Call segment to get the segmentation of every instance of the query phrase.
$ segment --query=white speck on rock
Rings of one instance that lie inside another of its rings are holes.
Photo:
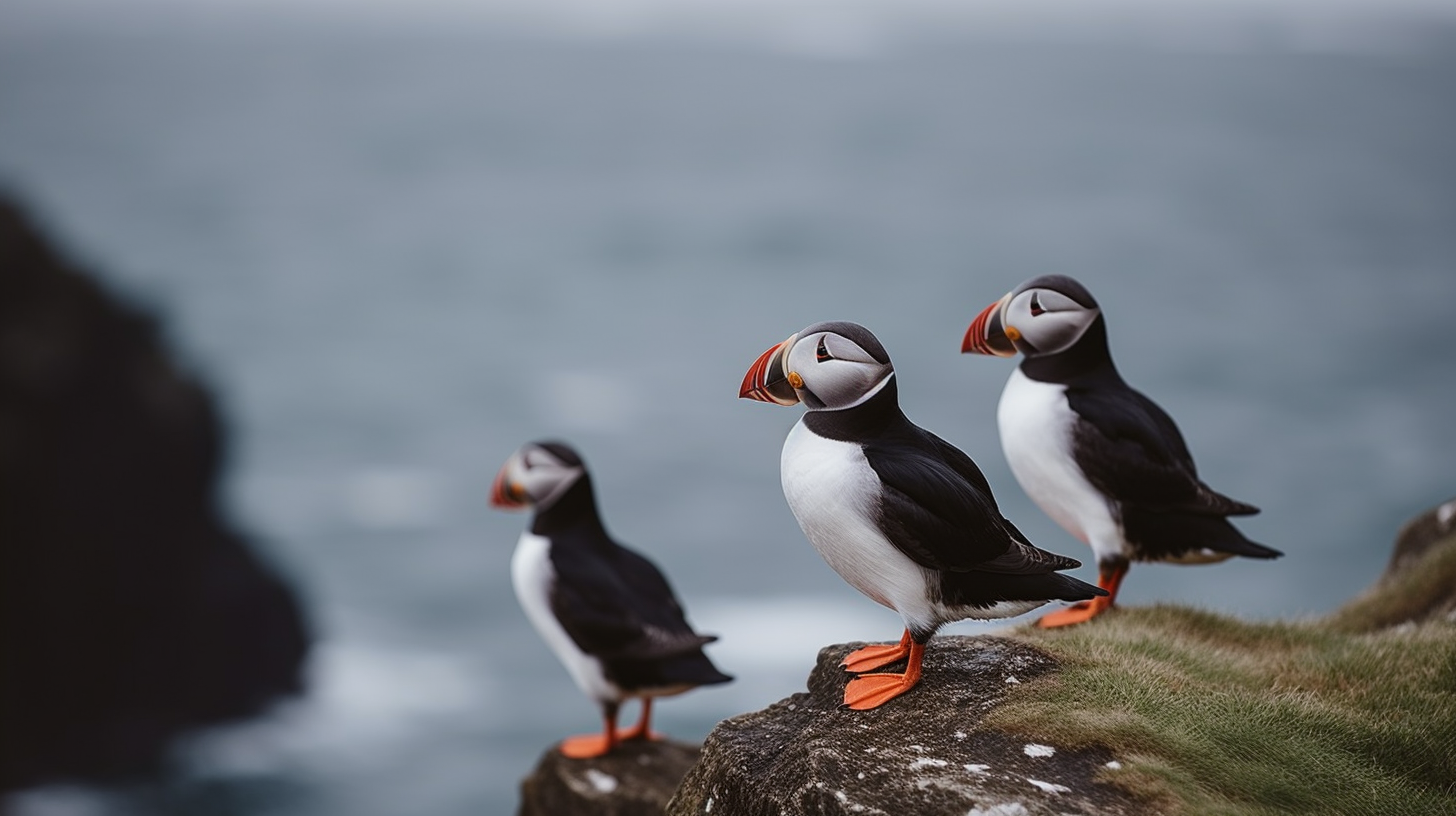
[[[1113,770],[1118,770],[1123,767],[1121,763],[1115,760],[1106,763],[1105,766],[1106,767]]]
[[[973,807],[965,816],[1028,816],[1029,812],[1024,805],[1018,802],[1011,802],[993,805],[987,808]]]
[[[792,703],[787,706],[787,710],[792,711],[796,710],[797,706],[797,705]]]
[[[991,766],[983,764],[967,764],[963,766],[968,772],[979,774],[985,774]]]
[[[1437,511],[1437,520],[1443,531],[1449,528],[1453,520],[1456,519],[1456,501],[1452,501],[1444,504],[1439,507]]]
[[[1020,684],[1021,681],[1013,675],[1008,675],[1005,679],[1005,684]]]
[[[949,763],[945,760],[933,758],[920,758],[913,761],[909,766],[911,770],[919,770],[928,767],[946,767]]]
[[[1071,789],[1065,786],[1033,779],[1027,778],[1027,782],[1045,792],[1053,794],[1070,793]]]
[[[1039,758],[1051,756],[1055,754],[1055,748],[1045,745],[1032,743],[1025,745],[1023,750],[1026,756]]]
[[[711,795],[706,801],[704,809],[704,813],[710,813],[714,804],[714,800]]]
[[[862,771],[861,771],[857,773],[857,779],[858,779],[862,780],[866,778],[866,774]]]
[[[907,747],[911,750],[923,753],[926,749],[922,746],[917,744],[913,744]]]
[[[618,780],[612,776],[593,768],[588,768],[585,772],[586,779],[590,782],[594,789],[601,793],[606,794],[612,793],[618,786]]]
[[[967,737],[966,733],[962,731],[958,731],[953,734],[955,739],[959,740],[963,740]]]
[[[873,753],[878,750],[876,746],[865,747],[864,751],[867,753]]]

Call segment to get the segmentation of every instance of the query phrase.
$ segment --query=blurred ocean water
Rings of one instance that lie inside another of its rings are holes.
[[[797,690],[822,644],[898,636],[899,620],[844,586],[804,541],[778,490],[778,448],[798,413],[734,399],[743,372],[761,351],[814,320],[851,318],[875,330],[896,361],[906,413],[975,457],[1008,515],[1040,546],[1085,559],[1089,554],[1023,497],[1000,456],[994,408],[1011,363],[958,355],[960,336],[975,313],[1026,277],[1055,271],[1079,276],[1103,302],[1122,373],[1177,418],[1209,484],[1265,509],[1240,527],[1288,556],[1276,562],[1133,569],[1123,602],[1181,601],[1250,617],[1293,617],[1327,612],[1378,576],[1399,523],[1456,492],[1456,47],[1310,51],[1254,42],[1218,49],[948,35],[865,54],[666,37],[519,37],[471,25],[338,25],[265,16],[240,19],[69,19],[53,25],[0,25],[0,183],[35,207],[53,234],[122,292],[162,312],[178,349],[217,389],[234,434],[227,506],[305,594],[319,633],[310,694],[264,721],[199,737],[167,780],[116,792],[58,786],[11,799],[23,814],[510,813],[517,781],[555,738],[596,727],[597,717],[519,614],[507,580],[509,553],[527,517],[490,512],[484,498],[498,464],[528,438],[568,438],[589,459],[609,529],[665,567],[699,628],[724,636],[710,653],[739,682],[668,701],[658,709],[664,731],[695,740],[722,719]]]

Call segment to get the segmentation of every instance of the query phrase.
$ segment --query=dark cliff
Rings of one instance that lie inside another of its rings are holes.
[[[14,205],[0,198],[0,581],[0,790],[64,778],[106,779],[145,771],[157,765],[170,741],[186,729],[254,714],[277,696],[297,693],[308,640],[305,621],[291,589],[218,512],[216,493],[225,450],[224,431],[215,402],[203,385],[175,363],[153,318],[113,297],[54,251]]]

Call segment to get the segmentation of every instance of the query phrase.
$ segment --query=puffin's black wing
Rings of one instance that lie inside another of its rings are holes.
[[[864,446],[864,455],[882,482],[881,500],[876,520],[889,541],[915,562],[929,568],[953,572],[980,571],[1020,574],[1042,573],[1079,566],[1078,562],[1037,549],[1000,513],[984,476],[968,455],[929,432],[916,428],[918,434]]]
[[[1175,423],[1160,407],[1139,392],[1125,386],[1117,389],[1068,387],[1066,394],[1068,403],[1079,419],[1072,430],[1075,460],[1093,486],[1116,501],[1162,512],[1177,512],[1219,516],[1256,514],[1258,508],[1217,493],[1199,480],[1192,457]]]
[[[585,552],[575,547],[569,558],[553,558],[556,580],[551,591],[551,608],[565,630],[582,651],[604,659],[652,659],[692,653],[718,638],[695,633],[687,623],[681,607],[662,573],[648,559],[615,544],[614,549]]]
[[[1081,567],[1080,561],[1037,548],[1009,519],[1000,514],[987,479],[970,457],[958,448],[930,432],[920,429],[931,443],[942,460],[983,492],[1001,526],[1013,539],[1012,546],[996,558],[976,564],[975,570],[1009,574],[1038,574]]]

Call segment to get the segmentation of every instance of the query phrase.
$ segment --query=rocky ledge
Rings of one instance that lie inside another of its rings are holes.
[[[1062,750],[981,727],[984,713],[999,703],[1013,686],[1053,670],[1057,664],[1047,653],[1021,642],[997,637],[941,636],[925,652],[923,683],[895,703],[870,711],[851,711],[840,706],[847,676],[838,663],[860,643],[840,644],[821,650],[805,691],[762,710],[725,720],[708,736],[700,762],[688,773],[667,811],[672,816],[727,813],[737,816],[795,816],[799,814],[882,814],[1034,816],[1038,814],[1113,814],[1146,812],[1125,794],[1097,778],[1117,761],[1106,749]]]
[[[656,742],[629,742],[607,756],[586,760],[568,759],[553,748],[545,753],[532,773],[522,782],[520,816],[660,816],[686,773],[698,761],[700,750],[698,746],[670,741]]]

